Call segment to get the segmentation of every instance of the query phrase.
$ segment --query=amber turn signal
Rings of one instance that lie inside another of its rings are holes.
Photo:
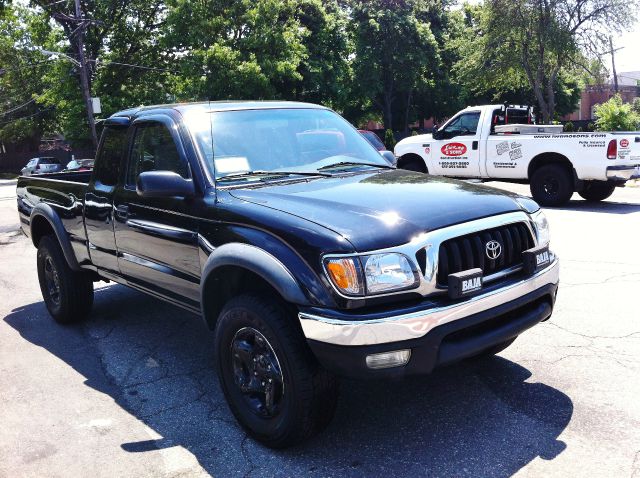
[[[346,294],[355,295],[362,293],[362,282],[359,263],[356,263],[357,259],[351,258],[340,258],[338,259],[328,259],[325,264],[329,277],[337,288]]]

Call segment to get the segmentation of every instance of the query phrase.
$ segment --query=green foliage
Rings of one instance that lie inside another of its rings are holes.
[[[409,135],[408,124],[432,117],[439,121],[467,105],[501,102],[553,105],[544,112],[549,121],[575,109],[581,87],[606,75],[606,69],[579,50],[578,33],[569,35],[568,6],[590,9],[596,0],[569,0],[554,3],[549,13],[534,9],[544,0],[493,0],[452,9],[453,1],[415,0],[169,0],[160,3],[143,0],[80,0],[82,13],[95,20],[86,27],[85,54],[89,61],[91,95],[101,97],[103,118],[119,110],[140,105],[181,101],[239,99],[285,99],[327,104],[355,123],[383,121],[386,129],[403,130]],[[76,146],[90,145],[85,107],[81,94],[77,58],[73,2],[34,0],[0,2],[0,141],[23,141],[36,145],[42,136],[60,132]],[[617,20],[619,12],[611,0],[601,0],[603,14]],[[528,71],[541,75],[543,99]],[[41,50],[62,52],[57,56],[45,56]],[[583,70],[573,67],[570,61],[585,65]],[[599,9],[587,18],[601,18]],[[590,80],[582,71],[592,71]]]
[[[359,96],[370,98],[373,105],[382,112],[385,128],[406,129],[411,109],[416,97],[427,93],[433,82],[433,71],[439,68],[438,46],[430,24],[430,4],[423,0],[349,0],[351,22],[350,29],[354,49],[353,72],[358,81],[357,83]]]
[[[386,129],[385,132],[384,141],[385,145],[389,151],[393,151],[394,147],[395,147],[396,143],[393,131],[390,129]]]
[[[42,136],[53,132],[56,128],[53,111],[42,104],[42,98],[46,91],[46,83],[43,78],[50,66],[41,55],[28,47],[41,37],[47,37],[48,28],[42,17],[21,6],[12,6],[6,5],[0,16],[0,141],[6,142],[25,143],[36,148]]]
[[[573,132],[574,130],[574,125],[571,121],[567,121],[564,125],[564,126],[563,130],[566,132]]]
[[[596,118],[596,129],[599,131],[635,131],[640,125],[640,114],[634,111],[631,104],[623,103],[620,95],[616,95],[606,102],[596,106],[594,109],[594,114]]]
[[[418,131],[416,130],[412,130],[411,135],[412,136],[418,136]]]

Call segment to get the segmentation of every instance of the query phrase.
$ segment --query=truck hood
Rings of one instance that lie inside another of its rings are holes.
[[[252,188],[231,189],[230,194],[236,198],[301,217],[332,230],[347,239],[358,252],[391,247],[409,242],[412,238],[421,233],[480,218],[524,209],[513,194],[474,184],[402,170],[384,170],[316,179],[310,181],[269,184]]]

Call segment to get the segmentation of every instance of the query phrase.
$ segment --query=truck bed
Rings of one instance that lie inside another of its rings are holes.
[[[34,217],[32,213],[37,206],[44,214],[56,218],[59,222],[57,234],[68,236],[69,242],[73,250],[71,254],[81,263],[89,260],[83,216],[85,196],[91,176],[91,171],[81,172],[70,172],[54,173],[30,176],[22,176],[18,178],[16,194],[21,227],[24,233],[29,236],[32,231],[31,221]],[[46,226],[46,222],[42,221],[41,225]]]

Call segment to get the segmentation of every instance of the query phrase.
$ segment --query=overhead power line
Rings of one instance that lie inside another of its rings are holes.
[[[49,107],[44,109],[30,115],[18,118],[0,123],[0,127],[2,127],[8,124],[10,124],[24,119],[28,119],[39,115],[52,109],[54,107]]]
[[[0,116],[5,116],[11,113],[21,109],[26,106],[32,103],[37,99],[35,98],[30,99],[30,100],[23,104],[13,108],[4,112],[0,113]]]

